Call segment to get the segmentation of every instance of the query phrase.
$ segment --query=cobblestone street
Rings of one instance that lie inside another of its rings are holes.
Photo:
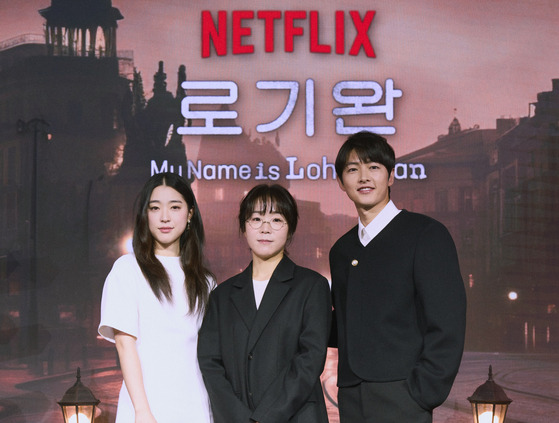
[[[434,412],[434,423],[472,423],[473,419],[470,405],[467,399],[477,387],[487,380],[489,364],[493,366],[493,375],[495,382],[499,384],[513,401],[507,414],[507,423],[559,423],[559,356],[555,355],[480,353],[466,352],[459,373],[447,401]],[[62,419],[60,408],[56,402],[75,381],[75,371],[59,375],[31,380],[24,366],[5,366],[0,369],[0,423],[60,423]],[[101,401],[100,407],[101,415],[96,419],[96,423],[112,423],[116,409],[116,404],[121,382],[120,372],[114,368],[114,361],[91,361],[92,369],[82,369],[82,382],[91,389]],[[336,405],[336,372],[337,350],[330,350],[322,380],[331,423],[339,423]]]

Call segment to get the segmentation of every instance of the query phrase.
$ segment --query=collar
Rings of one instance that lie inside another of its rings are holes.
[[[394,203],[390,200],[374,219],[366,226],[363,225],[360,218],[358,224],[358,235],[361,243],[365,246],[387,226],[395,216],[399,214],[401,210],[396,207]]]
[[[279,262],[270,279],[270,282],[275,281],[281,282],[285,282],[293,278],[293,276],[295,269],[295,263],[285,254],[280,262]],[[252,284],[252,267],[253,263],[251,262],[247,268],[237,276],[233,284],[238,287],[242,287],[248,284]]]

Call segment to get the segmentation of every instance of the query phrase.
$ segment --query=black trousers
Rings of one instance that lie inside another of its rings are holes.
[[[424,409],[417,404],[410,395],[405,381],[398,381],[394,382],[363,382],[357,386],[338,388],[338,403],[340,418],[340,423],[432,423],[432,411]]]

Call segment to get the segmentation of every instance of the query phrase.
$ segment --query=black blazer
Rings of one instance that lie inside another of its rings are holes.
[[[463,350],[466,321],[466,297],[454,243],[447,229],[439,222],[426,216],[403,210],[365,247],[359,242],[357,225],[338,240],[330,252],[333,300],[336,318],[337,338],[331,346],[338,346],[338,386],[353,386],[363,381],[374,382],[406,380],[411,397],[423,408],[430,410],[441,404],[447,397],[459,368]]]
[[[211,293],[206,315],[199,333],[198,348],[199,364],[211,402],[215,423],[247,423],[253,421],[265,423],[327,423],[328,419],[320,379],[325,361],[331,320],[331,302],[329,285],[325,278],[313,271],[296,265],[285,256],[275,270],[270,280],[258,310],[256,308],[252,283],[252,264],[244,271],[221,284]]]

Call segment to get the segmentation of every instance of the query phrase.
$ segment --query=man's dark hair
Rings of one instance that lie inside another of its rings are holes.
[[[395,166],[395,154],[393,149],[387,142],[385,138],[377,134],[366,131],[362,131],[350,136],[341,147],[335,161],[335,169],[338,177],[343,184],[342,174],[346,166],[352,151],[354,151],[362,163],[374,162],[382,164],[387,169],[389,176]]]

